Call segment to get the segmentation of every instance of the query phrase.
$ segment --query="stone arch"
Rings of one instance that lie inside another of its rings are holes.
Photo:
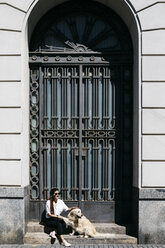
[[[134,75],[133,77],[134,93],[133,111],[134,115],[133,117],[135,125],[134,126],[134,156],[133,154],[134,162],[133,160],[134,165],[133,174],[134,172],[133,179],[133,185],[138,188],[139,184],[139,180],[138,176],[139,174],[138,161],[140,160],[140,156],[139,152],[140,148],[138,144],[141,144],[137,141],[139,140],[140,124],[139,126],[140,120],[140,115],[138,111],[140,106],[139,107],[140,101],[140,63],[139,56],[141,43],[140,38],[139,26],[138,21],[134,14],[134,11],[127,0],[127,2],[121,0],[115,5],[114,1],[109,3],[103,0],[104,1],[96,0],[109,8],[110,8],[120,16],[127,26],[132,38],[134,54]],[[27,36],[26,37],[26,44],[28,44],[31,38],[32,33],[36,25],[42,16],[52,8],[60,4],[65,2],[64,0],[52,1],[47,3],[43,0],[37,1],[39,2],[34,2],[29,11],[27,15],[27,19],[26,32]],[[26,57],[26,61],[28,61],[28,56],[27,49],[24,55]],[[27,68],[25,71],[28,73]]]
[[[138,179],[139,171],[138,167],[140,159],[141,160],[139,152],[141,149],[139,139],[140,126],[141,118],[140,114],[138,111],[141,102],[140,98],[141,94],[140,90],[141,70],[141,63],[139,58],[141,49],[140,29],[140,25],[139,20],[132,5],[129,0],[126,1],[120,0],[117,2],[112,1],[108,2],[105,0],[96,0],[111,9],[118,14],[125,23],[130,33],[132,40],[133,45],[134,63],[133,68],[134,102],[133,110],[134,114],[134,123],[136,123],[134,126],[134,164],[133,185],[138,188],[139,184],[139,177]],[[34,1],[28,11],[24,25],[24,36],[23,41],[24,39],[23,47],[26,44],[24,56],[28,62],[28,57],[27,48],[33,31],[40,18],[47,12],[52,8],[62,3],[67,2],[66,0],[58,0],[54,1],[54,0],[49,1],[49,3],[43,0]]]

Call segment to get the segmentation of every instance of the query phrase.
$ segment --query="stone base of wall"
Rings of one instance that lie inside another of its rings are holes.
[[[165,189],[140,189],[139,192],[139,204],[138,208],[139,208],[138,232],[138,236],[139,244],[165,244]]]
[[[138,240],[139,244],[165,244],[165,189],[134,189],[134,202],[133,206],[134,212],[133,211],[134,220],[134,224],[137,228]],[[26,231],[25,229],[27,222],[29,218],[29,186],[25,187],[0,187],[0,218],[1,222],[0,229],[0,244],[22,244],[24,235]]]
[[[24,237],[26,223],[28,219],[28,207],[29,199],[28,186],[26,187],[14,187],[16,188],[10,187],[0,187],[0,218],[1,222],[0,227],[0,244],[22,244],[23,242],[23,235]]]

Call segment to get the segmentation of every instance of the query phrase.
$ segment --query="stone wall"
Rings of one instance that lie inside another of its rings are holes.
[[[152,0],[118,0],[114,1],[98,0],[115,11],[121,17],[128,27],[133,40],[134,54],[134,148],[134,170],[133,181],[134,187],[140,190],[153,188],[157,191],[165,189],[165,151],[165,83],[165,20],[164,16],[165,10],[165,2]],[[42,0],[7,0],[5,1],[0,1],[0,104],[0,114],[1,118],[0,127],[0,190],[4,192],[12,191],[17,192],[29,184],[29,85],[28,62],[28,41],[35,24],[45,12],[54,6],[65,1],[55,0],[46,1]],[[138,214],[139,236],[139,241],[148,243],[162,241],[163,234],[165,227],[161,221],[163,220],[164,198],[154,198],[150,196],[147,200],[147,197],[134,200],[139,206]],[[21,243],[25,227],[25,196],[12,196],[13,193],[6,195],[3,193],[0,198],[1,216],[4,224],[0,227],[0,236],[3,237],[4,242],[17,242],[19,235]],[[154,218],[152,213],[156,206],[158,206],[158,212]],[[8,238],[4,235],[5,230],[9,233]],[[17,226],[14,233],[13,228]]]
[[[19,244],[23,243],[23,239],[25,231],[25,227],[27,222],[28,216],[28,211],[25,210],[28,209],[29,196],[29,192],[28,187],[22,188],[17,188],[1,187],[0,190],[0,210],[1,208],[0,215],[1,224],[0,227],[0,244],[7,244],[7,243],[11,244],[16,243],[14,244]]]
[[[151,244],[164,244],[165,242],[165,214],[164,216],[165,210],[165,189],[141,189],[139,192],[139,216],[138,220],[139,228],[138,235],[139,239],[139,243],[144,244],[148,243]]]

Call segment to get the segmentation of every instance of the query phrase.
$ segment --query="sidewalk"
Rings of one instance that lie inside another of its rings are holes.
[[[108,244],[100,245],[80,245],[76,244],[78,245],[72,245],[71,248],[165,248],[165,245],[158,244],[142,245],[144,244],[138,245],[130,244],[130,245],[125,244],[121,244],[117,245],[117,244],[112,245]],[[35,245],[29,244],[31,245],[0,245],[0,248],[34,248],[63,248],[63,246],[59,245]]]

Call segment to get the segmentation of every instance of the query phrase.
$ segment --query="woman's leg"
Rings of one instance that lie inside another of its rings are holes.
[[[65,243],[66,241],[65,242],[63,235],[61,234],[65,233],[65,231],[66,225],[64,221],[58,218],[49,218],[49,219],[45,221],[45,223],[48,227],[53,228],[56,232],[58,236],[60,239],[61,243]]]
[[[45,221],[46,226],[47,226],[54,229],[55,230],[57,231],[55,232],[59,235],[63,234],[63,229],[61,221],[57,218],[50,218]]]

